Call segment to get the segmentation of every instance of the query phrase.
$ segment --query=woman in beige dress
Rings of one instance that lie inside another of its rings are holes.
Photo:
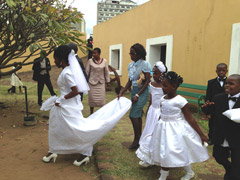
[[[107,61],[106,59],[100,57],[101,51],[101,49],[99,48],[95,48],[93,51],[93,55],[91,59],[89,59],[89,60],[86,67],[86,72],[88,76],[90,90],[88,94],[88,98],[90,109],[90,113],[91,115],[94,111],[94,107],[102,107],[106,102],[106,100],[105,95],[106,97],[105,88],[105,83],[107,83],[108,88],[110,85],[110,79]]]

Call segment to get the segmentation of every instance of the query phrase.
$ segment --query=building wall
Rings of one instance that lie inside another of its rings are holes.
[[[232,29],[233,24],[240,22],[240,1],[236,0],[200,0],[150,0],[150,1],[127,12],[113,18],[94,27],[94,47],[100,47],[102,50],[102,57],[109,59],[109,47],[116,44],[122,44],[122,72],[121,81],[124,86],[128,79],[127,66],[131,62],[129,54],[130,48],[134,43],[141,43],[146,47],[147,39],[155,38],[165,36],[172,36],[172,65],[168,68],[175,71],[183,77],[185,83],[190,83],[195,84],[206,85],[208,79],[216,77],[215,69],[217,64],[223,62],[229,65],[231,45]]]
[[[119,0],[116,1],[112,0],[105,0],[107,1],[98,2],[97,7],[97,22],[98,24],[112,18],[113,17],[123,13],[131,9],[136,7],[137,5],[136,3],[127,1]]]

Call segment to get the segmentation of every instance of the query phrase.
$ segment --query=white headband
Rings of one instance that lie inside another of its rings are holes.
[[[163,63],[162,61],[157,61],[159,62],[155,62],[157,63],[153,66],[156,66],[161,73],[165,73],[167,69],[166,68],[166,67]]]

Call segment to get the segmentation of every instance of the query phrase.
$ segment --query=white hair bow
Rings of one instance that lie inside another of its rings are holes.
[[[158,63],[157,61],[155,65],[161,73],[165,73],[167,69],[166,68],[166,67],[163,63],[162,61],[158,61]]]

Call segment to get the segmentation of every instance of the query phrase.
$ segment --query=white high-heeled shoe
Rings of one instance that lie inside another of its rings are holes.
[[[193,171],[192,172],[188,172],[186,175],[181,178],[181,180],[189,180],[193,178],[194,178],[195,174]]]
[[[77,166],[81,166],[84,162],[86,165],[89,161],[90,163],[90,158],[89,157],[85,157],[82,161],[78,162],[76,159],[73,163],[73,165]]]
[[[52,154],[48,156],[44,156],[42,160],[47,163],[51,161],[53,159],[54,164],[58,155],[54,153],[52,153]]]
[[[149,164],[143,161],[139,161],[139,165],[146,168],[150,166],[152,165],[150,164]]]
[[[160,176],[158,180],[166,180],[168,175],[169,175],[169,171],[166,171],[161,169],[160,172],[161,175]]]

